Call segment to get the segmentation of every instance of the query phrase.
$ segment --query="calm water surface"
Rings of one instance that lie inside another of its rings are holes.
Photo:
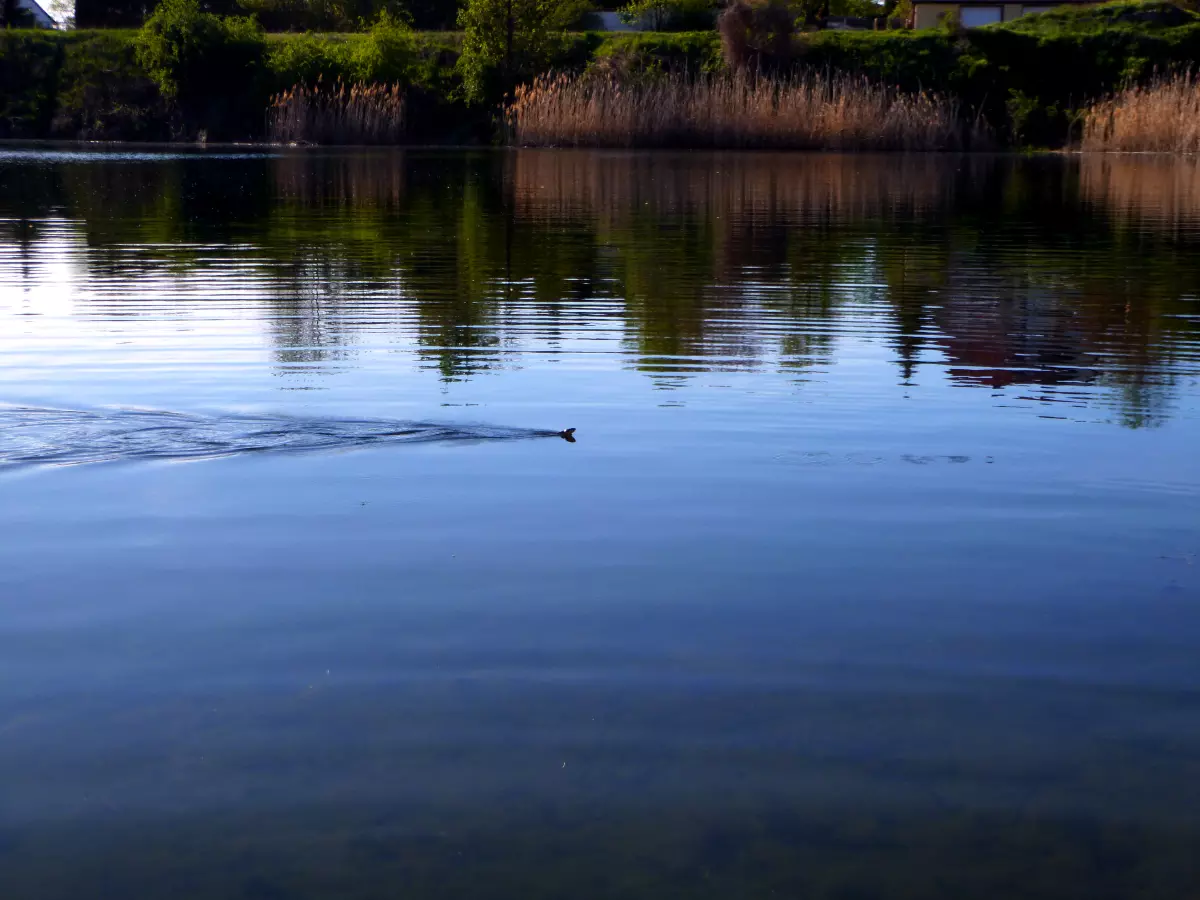
[[[1200,167],[1150,158],[1003,158],[533,153],[98,153],[0,149],[0,896],[25,898],[772,897],[811,898],[1187,898],[1200,878]]]

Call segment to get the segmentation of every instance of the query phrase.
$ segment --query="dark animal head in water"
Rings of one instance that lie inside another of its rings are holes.
[[[568,442],[575,442],[574,434],[577,428],[572,427],[559,432],[558,435]]]

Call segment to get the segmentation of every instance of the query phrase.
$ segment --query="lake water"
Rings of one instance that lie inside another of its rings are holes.
[[[1200,163],[1143,158],[904,157],[533,152],[94,152],[0,149],[0,896],[25,898],[905,898],[1185,898],[1200,880]]]

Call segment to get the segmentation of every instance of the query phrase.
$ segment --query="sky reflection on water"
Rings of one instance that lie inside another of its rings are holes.
[[[665,896],[1166,898],[1197,884],[1200,791],[1200,476],[1194,460],[1200,432],[1200,176],[1195,161],[1136,158],[895,157],[722,154],[317,152],[268,156],[0,157],[0,403],[82,416],[35,435],[12,416],[0,447],[90,447],[70,430],[95,420],[120,452],[134,422],[138,453],[109,453],[109,465],[0,471],[0,857],[13,897]],[[436,422],[461,435],[579,428],[578,441],[339,441],[366,422]],[[320,437],[310,454],[259,452],[183,465],[165,451],[217,438],[246,447],[282,422],[303,423],[280,446]],[[180,426],[157,437],[141,425],[157,415]]]

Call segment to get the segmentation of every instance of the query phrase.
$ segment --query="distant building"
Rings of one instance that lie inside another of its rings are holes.
[[[30,24],[36,28],[52,29],[57,27],[55,20],[34,0],[15,0],[15,5],[20,14],[32,20]]]
[[[828,16],[824,21],[824,28],[828,30],[843,31],[866,31],[877,30],[881,25],[886,26],[886,19],[879,17]]]
[[[594,25],[591,30],[611,32],[624,32],[645,30],[638,24],[628,24],[622,21],[617,11],[600,11],[592,13]]]
[[[964,27],[970,28],[1010,21],[1025,15],[1044,12],[1063,6],[1086,6],[1095,5],[1096,0],[1061,0],[1057,2],[1041,2],[1028,4],[987,2],[989,0],[958,0],[954,2],[930,2],[914,0],[914,28],[921,29],[936,27],[947,14],[958,14]]]

